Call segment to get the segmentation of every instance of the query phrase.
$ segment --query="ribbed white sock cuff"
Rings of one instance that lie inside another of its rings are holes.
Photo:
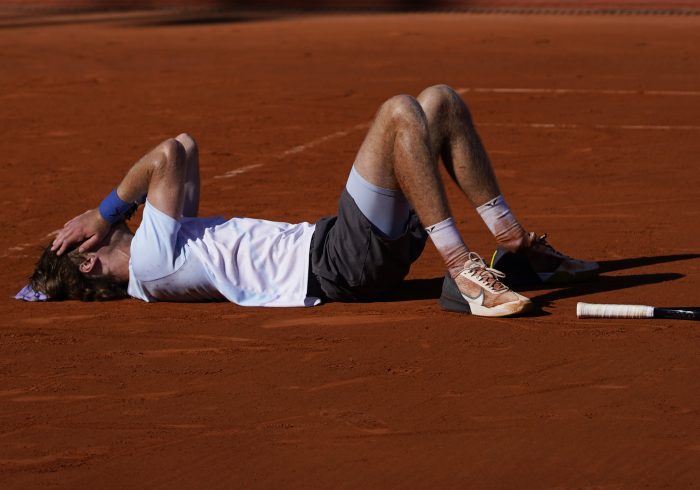
[[[468,257],[469,249],[464,243],[455,225],[453,218],[447,218],[447,219],[426,228],[426,230],[431,240],[443,258],[448,268],[453,276],[463,268]]]
[[[500,195],[495,198],[478,207],[477,211],[490,231],[499,242],[507,242],[520,239],[525,233],[525,231],[512,212],[502,195]]]

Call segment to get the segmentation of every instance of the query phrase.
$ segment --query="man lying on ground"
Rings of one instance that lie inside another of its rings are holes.
[[[397,288],[421,253],[429,236],[447,266],[440,303],[444,309],[484,316],[509,316],[530,310],[531,300],[513,291],[503,281],[504,275],[467,248],[455,226],[438,171],[439,159],[494,235],[499,247],[497,256],[505,262],[510,257],[544,283],[564,283],[596,276],[598,264],[573,259],[554,250],[544,238],[525,231],[503,198],[487,155],[473,125],[468,108],[455,91],[446,86],[432,86],[415,98],[401,94],[388,100],[380,108],[360,148],[339,201],[338,216],[320,219],[316,224],[291,224],[244,218],[198,218],[199,196],[199,167],[197,143],[186,133],[161,143],[133,165],[117,188],[96,208],[70,220],[43,253],[21,299],[50,299],[107,300],[130,296],[147,301],[193,301],[228,300],[244,306],[312,306],[324,301],[366,301],[378,299]],[[143,221],[134,235],[123,221],[144,201]]]

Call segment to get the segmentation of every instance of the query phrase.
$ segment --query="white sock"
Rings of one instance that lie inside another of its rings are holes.
[[[426,230],[431,240],[441,255],[452,277],[456,277],[463,269],[466,261],[468,260],[469,250],[463,241],[455,225],[453,218],[450,217],[440,222],[426,228]]]
[[[478,207],[477,211],[489,229],[496,239],[498,243],[513,251],[518,248],[526,234],[525,231],[512,212],[502,195],[500,195]]]

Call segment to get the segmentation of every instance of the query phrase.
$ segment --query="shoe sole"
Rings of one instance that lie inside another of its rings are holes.
[[[518,315],[531,311],[534,305],[530,302],[507,303],[498,307],[486,307],[471,304],[463,298],[454,281],[451,277],[446,276],[443,282],[442,294],[439,299],[439,304],[443,310],[465,314],[471,314],[476,316],[489,317],[506,317]],[[513,311],[507,311],[511,308],[518,308]]]
[[[471,314],[471,309],[468,303],[458,301],[444,296],[441,296],[439,300],[439,304],[443,310],[460,313],[467,314]]]

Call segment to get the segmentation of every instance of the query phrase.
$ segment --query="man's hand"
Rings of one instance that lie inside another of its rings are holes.
[[[61,255],[74,244],[81,243],[78,249],[80,253],[90,250],[99,244],[110,231],[111,225],[100,214],[98,209],[91,209],[65,223],[64,227],[59,231],[52,244],[51,251],[56,251],[57,255]]]

